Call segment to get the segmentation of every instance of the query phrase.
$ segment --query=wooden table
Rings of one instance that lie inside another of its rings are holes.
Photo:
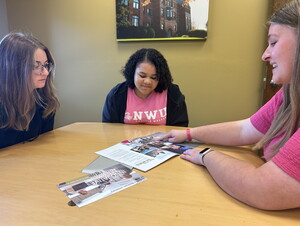
[[[162,225],[174,226],[179,225],[191,226],[196,225],[261,225],[265,226],[300,225],[300,209],[281,211],[264,211],[246,205],[234,199],[219,188],[204,168],[182,160],[178,156],[145,173],[137,171],[148,179],[143,182],[81,208],[68,206],[69,199],[56,186],[56,184],[84,175],[79,172],[98,156],[94,152],[111,146],[123,140],[147,135],[156,132],[167,132],[175,127],[113,124],[91,123],[74,123],[42,135],[32,142],[12,146],[0,150],[0,189],[1,193],[0,218],[0,225],[10,226],[27,225],[33,226],[38,225],[99,225],[103,226]],[[214,146],[215,149],[221,150],[238,158],[247,160],[258,166],[263,163],[249,148],[231,148]]]

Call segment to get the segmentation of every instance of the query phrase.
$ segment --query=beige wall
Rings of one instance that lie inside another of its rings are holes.
[[[4,0],[0,0],[0,40],[8,31],[8,27],[7,16],[6,5],[6,1]]]
[[[208,31],[208,41],[169,41],[116,43],[115,14],[115,0],[53,0],[49,1],[43,0],[6,0],[9,30],[19,30],[32,33],[41,40],[52,50],[57,62],[56,86],[62,103],[56,119],[56,127],[78,121],[100,121],[102,108],[107,93],[117,83],[124,80],[119,71],[129,56],[136,50],[143,47],[157,48],[167,59],[174,78],[174,82],[180,85],[181,90],[185,94],[189,112],[191,126],[238,119],[248,117],[260,107],[262,92],[262,83],[265,65],[260,59],[261,55],[266,44],[266,32],[265,23],[267,16],[269,0],[245,0],[241,1],[233,0],[210,0]]]

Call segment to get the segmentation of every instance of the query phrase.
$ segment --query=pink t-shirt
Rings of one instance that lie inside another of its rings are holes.
[[[160,93],[154,91],[145,99],[140,98],[136,95],[133,89],[128,88],[127,99],[127,104],[124,119],[124,123],[129,124],[141,124],[162,125],[166,125],[167,107],[167,89]]]
[[[298,129],[284,145],[276,155],[272,159],[270,156],[270,147],[280,140],[283,134],[273,139],[264,149],[264,155],[267,161],[271,160],[279,167],[289,175],[294,178],[300,181],[300,129]],[[273,97],[269,102],[268,102],[258,111],[250,118],[251,122],[255,128],[259,131],[264,134],[268,131],[275,116],[279,108],[283,101],[283,94],[281,88]]]

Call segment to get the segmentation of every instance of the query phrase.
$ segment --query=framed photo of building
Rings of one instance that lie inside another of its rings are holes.
[[[169,40],[207,40],[208,8],[209,10],[209,0],[116,0],[116,19],[117,41],[134,41]]]

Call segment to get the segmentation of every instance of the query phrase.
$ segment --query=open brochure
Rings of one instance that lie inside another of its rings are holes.
[[[132,186],[147,179],[131,169],[121,164],[116,164],[88,175],[69,181],[58,184],[58,188],[62,191],[79,207],[85,206],[86,205],[122,190]]]
[[[102,156],[118,162],[135,168],[144,172],[149,170],[153,168],[171,158],[177,155],[181,154],[186,150],[194,148],[200,145],[197,143],[192,143],[176,144],[165,141],[157,140],[164,135],[164,133],[159,132],[152,134],[146,136],[124,141],[108,148],[97,152],[96,153]]]

